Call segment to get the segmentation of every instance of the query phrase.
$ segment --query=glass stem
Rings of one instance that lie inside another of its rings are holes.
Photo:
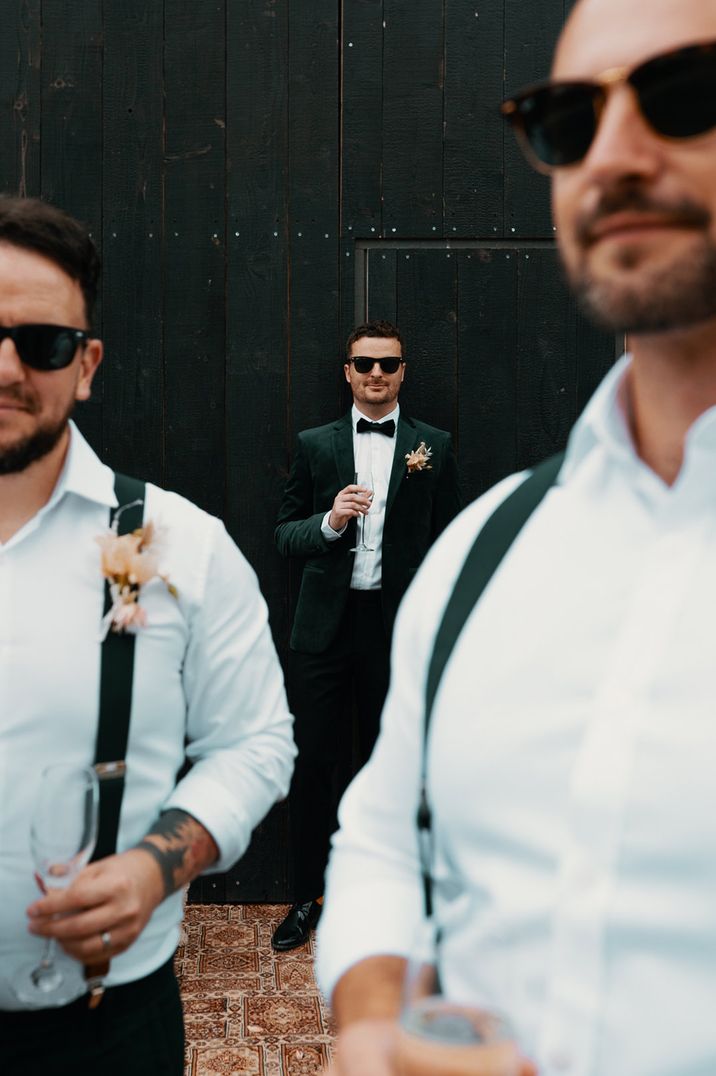
[[[46,940],[40,963],[40,966],[44,968],[48,968],[53,967],[56,949],[56,942],[54,938],[50,937],[46,939]]]

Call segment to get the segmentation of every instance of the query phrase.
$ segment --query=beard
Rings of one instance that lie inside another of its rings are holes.
[[[615,277],[594,277],[585,265],[578,271],[567,269],[569,283],[585,313],[598,325],[606,330],[619,333],[643,334],[658,333],[687,328],[716,317],[716,246],[705,240],[698,253],[673,263],[668,269],[651,274],[638,269],[640,254],[632,248],[626,247],[617,259]],[[632,270],[636,279],[631,284],[619,278],[619,273]]]
[[[5,447],[0,442],[0,476],[24,472],[31,464],[41,459],[52,451],[57,445],[65,431],[71,413],[71,409],[64,416],[51,422],[49,421],[37,427],[32,433]]]
[[[576,244],[582,256],[570,266],[569,259],[563,262],[569,284],[586,314],[601,327],[611,332],[640,334],[658,333],[687,328],[716,317],[716,245],[709,235],[710,215],[705,208],[690,201],[669,204],[657,202],[638,187],[625,186],[605,193],[596,209],[577,223]],[[592,230],[602,219],[619,212],[632,210],[638,213],[659,213],[700,235],[702,239],[697,246],[675,258],[670,264],[662,258],[660,267],[650,269],[641,246],[624,244],[615,256],[611,275],[606,268],[598,275],[590,269],[588,255],[593,239]]]

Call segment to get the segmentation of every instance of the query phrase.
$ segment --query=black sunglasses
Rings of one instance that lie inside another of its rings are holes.
[[[0,342],[8,337],[12,340],[19,357],[23,363],[38,371],[51,371],[63,369],[73,362],[78,346],[85,344],[90,337],[88,332],[72,328],[48,324],[26,324],[9,328],[0,326]]]
[[[716,41],[680,48],[654,57],[632,68],[619,67],[608,70],[593,80],[544,82],[520,92],[502,104],[501,111],[512,124],[530,162],[541,172],[578,163],[586,156],[596,135],[600,118],[610,91],[616,86],[628,84],[636,95],[642,115],[656,134],[669,139],[687,139],[701,135],[716,127]]]
[[[349,363],[354,365],[356,371],[361,374],[366,374],[371,372],[374,364],[377,362],[380,366],[381,370],[384,374],[392,374],[396,373],[400,366],[405,360],[399,357],[390,357],[376,358],[360,356],[356,356],[349,359]]]

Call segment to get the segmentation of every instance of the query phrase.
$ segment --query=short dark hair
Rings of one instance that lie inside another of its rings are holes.
[[[39,199],[0,195],[0,242],[39,253],[60,267],[68,276],[79,284],[83,294],[87,320],[90,326],[97,297],[101,263],[96,248],[85,227],[67,213]]]
[[[391,323],[385,320],[374,320],[358,326],[352,331],[347,340],[346,345],[346,360],[350,357],[351,347],[357,340],[366,337],[393,339],[397,340],[401,346],[401,352],[403,349],[403,340],[399,329]]]

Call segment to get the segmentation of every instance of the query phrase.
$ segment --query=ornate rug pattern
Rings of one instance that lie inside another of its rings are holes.
[[[289,905],[201,905],[187,905],[182,942],[177,952],[176,965],[184,1003],[187,1041],[185,1076],[314,1076],[330,1061],[332,1024],[313,977],[314,938],[305,946],[285,954],[274,953],[270,945],[271,935],[288,910]]]

